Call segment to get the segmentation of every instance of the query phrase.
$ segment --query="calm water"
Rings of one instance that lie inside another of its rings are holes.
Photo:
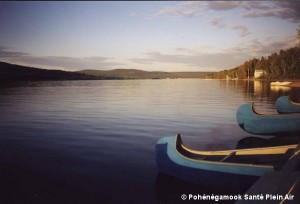
[[[234,148],[239,140],[250,135],[242,131],[237,124],[235,116],[237,108],[243,103],[255,101],[257,105],[257,109],[263,112],[275,113],[275,101],[278,96],[291,94],[299,100],[299,90],[289,88],[272,90],[267,82],[226,81],[210,80],[131,80],[111,81],[67,81],[27,82],[0,86],[0,176],[1,182],[0,203],[68,203],[156,203],[162,187],[158,185],[163,179],[167,180],[164,184],[169,183],[166,177],[160,175],[154,161],[154,149],[156,141],[161,137],[181,133],[184,142],[192,148],[211,149]]]

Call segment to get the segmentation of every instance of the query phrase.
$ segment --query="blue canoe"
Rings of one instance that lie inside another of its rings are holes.
[[[261,176],[266,172],[278,170],[282,167],[286,160],[290,158],[291,154],[298,145],[289,145],[272,147],[241,149],[218,151],[200,151],[192,150],[183,145],[180,135],[162,138],[157,142],[155,150],[155,157],[158,168],[163,173],[183,180],[195,183],[210,182],[222,182],[225,180],[240,177],[257,177]]]
[[[240,106],[238,110],[236,115],[237,121],[240,127],[247,132],[252,134],[265,135],[270,135],[280,133],[289,133],[300,132],[300,113],[288,114],[263,114],[256,111],[254,107],[254,103],[250,104],[245,104]]]
[[[276,102],[276,108],[279,113],[300,113],[300,103],[294,102],[291,100],[289,96],[281,96],[283,97],[279,97]]]

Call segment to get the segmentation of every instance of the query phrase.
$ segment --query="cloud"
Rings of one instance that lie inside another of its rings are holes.
[[[244,62],[247,58],[246,54],[232,53],[228,52],[220,53],[205,53],[191,54],[189,51],[189,54],[164,54],[156,51],[152,52],[145,53],[145,58],[141,58],[131,59],[132,62],[141,64],[145,64],[164,63],[177,64],[175,65],[181,64],[184,66],[188,66],[202,70],[219,70],[231,68],[236,66]],[[179,49],[182,51],[184,49]]]
[[[156,63],[166,63],[178,65],[179,64],[183,65],[183,67],[189,66],[192,70],[200,70],[204,71],[206,70],[215,71],[233,68],[242,64],[247,60],[254,58],[259,58],[262,56],[267,56],[274,52],[278,52],[282,49],[287,49],[291,47],[295,46],[296,41],[295,36],[289,36],[283,39],[278,37],[271,37],[267,39],[260,40],[258,39],[254,39],[247,43],[243,42],[234,47],[223,50],[217,53],[206,53],[198,51],[194,49],[180,47],[175,49],[178,54],[166,54],[156,51],[148,52],[143,55],[146,57],[131,59],[130,61],[135,63],[142,64],[153,64],[154,67]],[[235,29],[244,29],[239,27],[238,27]]]
[[[209,2],[205,2],[203,5],[204,8],[207,9],[221,11],[227,10],[231,10],[241,6],[244,3],[237,1],[207,1]]]
[[[276,1],[272,2],[268,2],[273,4],[263,7],[262,4],[260,5],[262,6],[260,9],[258,6],[250,8],[250,10],[242,15],[244,17],[248,18],[269,17],[273,17],[289,21],[293,23],[299,23],[300,21],[300,2],[298,1]]]
[[[254,57],[266,56],[271,54],[272,53],[280,51],[282,49],[287,49],[291,47],[295,46],[296,42],[295,36],[289,36],[284,39],[275,37],[268,38],[263,40],[255,39],[246,44],[242,44],[242,43],[236,46],[226,50],[224,50],[233,53],[238,53],[245,54],[249,55],[249,58]]]
[[[180,2],[174,6],[163,8],[156,12],[153,16],[168,16],[175,17],[173,16],[190,17],[195,17],[200,16],[203,11],[211,10],[214,11],[229,11],[235,9],[241,9],[245,10],[241,15],[241,17],[251,18],[264,17],[273,17],[289,21],[295,23],[300,23],[300,1],[295,1],[291,0],[289,1],[224,1],[190,2]]]
[[[108,61],[114,59],[108,58],[99,56],[85,57],[80,58],[61,56],[33,56],[28,53],[10,51],[9,47],[0,46],[0,60],[12,63],[20,64],[50,69],[63,69],[71,71],[87,69],[99,69],[103,70],[107,69],[111,69],[115,66],[126,65],[122,63],[112,62]]]
[[[153,15],[156,16],[183,17],[198,17],[205,11],[209,10],[217,12],[224,11],[229,11],[236,9],[241,9],[244,11],[237,14],[245,18],[272,17],[277,18],[295,23],[300,22],[300,1],[211,1],[203,2],[180,2],[174,6],[162,8]],[[244,25],[233,25],[226,22],[225,16],[216,16],[216,17],[209,19],[208,22],[210,25],[215,26],[221,29],[227,28],[239,31],[240,37],[244,37],[251,34],[248,27]]]
[[[207,22],[210,22],[208,23],[219,28],[225,28],[226,26],[226,25],[223,21],[224,17],[222,16],[218,16],[216,17],[215,17],[211,19]]]
[[[246,37],[246,36],[251,34],[251,32],[249,32],[247,27],[243,25],[235,25],[230,27],[235,30],[239,30],[240,32],[240,36],[242,37]]]
[[[11,49],[11,48],[3,46],[0,46],[0,59],[3,58],[15,58],[28,57],[29,55],[30,54],[23,52],[21,52],[7,51]]]
[[[198,2],[182,2],[174,6],[168,7],[161,9],[154,14],[154,16],[169,16],[173,17],[175,16],[194,17],[196,16],[201,12],[202,8],[198,6]]]
[[[289,21],[295,23],[299,23],[300,19],[300,1],[287,0],[289,1],[213,1],[205,2],[202,6],[206,9],[218,11],[227,11],[235,9],[243,9],[247,11],[240,15],[243,17],[249,18],[268,17],[273,17]]]
[[[204,52],[200,50],[204,50],[206,51],[212,48],[211,46],[203,45],[201,47],[197,48],[190,48],[178,47],[174,50],[177,52],[187,55],[197,55],[202,53]]]
[[[229,28],[231,29],[240,31],[240,36],[243,37],[244,37],[251,34],[251,32],[249,32],[249,30],[246,26],[242,25],[228,25],[223,22],[224,17],[222,16],[218,16],[213,18],[208,21],[209,23],[210,24],[217,27],[221,29],[222,28]]]
[[[209,10],[217,12],[223,11],[224,12],[230,12],[235,9],[243,9],[238,15],[243,18],[256,18],[271,17],[280,19],[288,21],[294,23],[300,23],[300,1],[211,1],[201,2],[194,1],[196,2],[180,2],[173,6],[166,7],[161,9],[154,14],[155,17],[161,16],[178,17],[199,17],[205,12]],[[232,29],[240,32],[239,33],[240,37],[245,37],[251,34],[248,27],[244,25],[233,25],[226,22],[225,16],[216,16],[216,17],[209,19],[208,22],[210,25],[215,26],[221,29]]]

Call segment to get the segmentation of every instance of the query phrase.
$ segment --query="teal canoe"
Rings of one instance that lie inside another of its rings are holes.
[[[300,113],[300,103],[294,102],[293,102],[289,96],[280,96],[276,101],[276,108],[279,113]]]
[[[157,142],[155,150],[155,159],[160,172],[187,181],[195,183],[208,182],[219,182],[238,177],[258,177],[269,171],[274,171],[280,169],[288,158],[291,156],[291,153],[298,145],[290,145],[271,147],[258,148],[240,149],[217,151],[202,151],[192,150],[185,146],[182,142],[180,135],[179,134],[175,136],[163,137]]]
[[[254,107],[254,103],[250,104],[244,104],[240,106],[238,110],[236,115],[237,121],[240,127],[247,132],[252,134],[265,135],[271,135],[281,133],[296,133],[300,132],[300,113],[288,114],[263,114],[256,111]]]

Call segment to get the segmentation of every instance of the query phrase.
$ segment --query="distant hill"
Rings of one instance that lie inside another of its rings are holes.
[[[49,70],[37,68],[27,67],[25,66],[15,65],[3,62],[0,62],[0,81],[13,81],[34,80],[84,80],[97,79],[97,77],[93,76],[89,76],[85,74],[81,73],[64,71],[60,70]]]
[[[164,79],[168,78],[172,79],[177,78],[203,78],[209,74],[213,74],[213,72],[151,72],[133,69],[118,69],[106,71],[92,70],[85,70],[74,72],[58,70],[51,70],[29,67],[18,65],[11,64],[3,62],[0,62],[0,81],[13,81],[36,80],[96,80],[107,79],[105,80],[114,79]]]
[[[113,69],[115,70],[110,70],[106,71],[102,70],[83,70],[78,72],[80,73],[84,73],[84,74],[96,76],[104,79],[109,77],[119,79],[164,79],[171,78],[169,79],[184,78],[205,78],[205,76],[209,74],[213,74],[215,72],[171,72],[151,71],[146,71],[134,69]]]

